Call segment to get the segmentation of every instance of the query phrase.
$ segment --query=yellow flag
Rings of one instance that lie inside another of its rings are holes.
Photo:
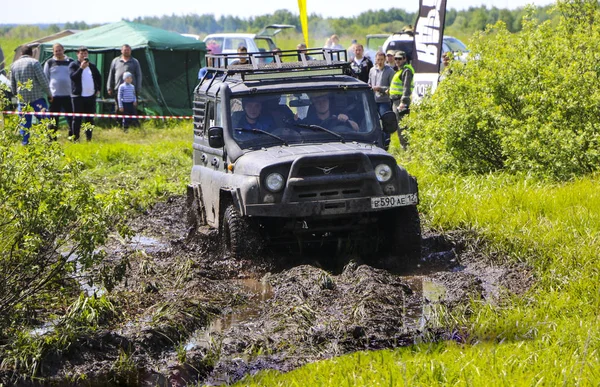
[[[307,0],[298,0],[298,4],[299,8],[301,25],[305,43],[307,47],[309,47],[308,34],[308,24],[307,9],[306,4]]]

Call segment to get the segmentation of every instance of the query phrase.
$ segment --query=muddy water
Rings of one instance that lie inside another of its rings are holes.
[[[417,330],[421,331],[428,327],[438,327],[436,316],[436,308],[445,297],[447,290],[443,284],[437,283],[424,276],[416,276],[414,277],[406,277],[405,280],[413,292],[412,296],[408,298],[405,304],[405,314],[404,321],[407,331]]]
[[[202,348],[208,349],[214,345],[215,340],[215,336],[221,336],[232,327],[250,323],[260,314],[264,302],[273,297],[273,288],[266,280],[266,276],[261,279],[247,278],[236,280],[232,280],[233,285],[241,287],[243,293],[248,294],[248,300],[243,306],[226,311],[221,315],[214,318],[210,322],[206,327],[194,332],[189,341],[185,345],[186,351]]]

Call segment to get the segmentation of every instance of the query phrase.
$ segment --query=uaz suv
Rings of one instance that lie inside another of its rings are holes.
[[[398,124],[392,111],[379,117],[372,90],[366,84],[350,76],[344,50],[310,49],[306,51],[284,51],[280,54],[258,52],[249,54],[245,64],[239,64],[237,54],[209,55],[212,65],[196,88],[194,98],[194,121],[193,164],[188,192],[189,220],[192,226],[218,229],[224,247],[229,254],[236,257],[252,255],[260,248],[282,244],[292,248],[308,246],[352,246],[364,253],[388,251],[397,256],[419,257],[421,242],[417,182],[383,147],[383,131],[394,132]],[[264,56],[271,56],[266,65]]]

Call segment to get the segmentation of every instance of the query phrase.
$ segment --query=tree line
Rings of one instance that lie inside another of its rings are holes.
[[[165,15],[158,17],[139,17],[127,20],[181,33],[189,33],[201,35],[222,32],[257,32],[265,26],[271,24],[295,24],[297,32],[301,32],[298,14],[280,8],[271,14],[245,18],[230,15],[217,18],[211,14]],[[334,33],[345,36],[363,36],[369,33],[391,33],[401,30],[404,26],[414,24],[417,14],[397,8],[370,10],[353,17],[326,18],[316,14],[309,15],[309,30],[314,37],[328,36]],[[445,33],[463,37],[470,37],[476,32],[485,30],[486,26],[502,20],[509,32],[519,32],[523,29],[522,20],[528,11],[525,7],[512,10],[481,6],[462,10],[450,9],[446,11]],[[0,37],[25,40],[34,39],[57,32],[63,29],[72,29],[83,30],[95,27],[98,24],[88,24],[82,21],[74,21],[61,25],[55,24],[40,26],[8,26],[0,27]],[[537,7],[531,14],[539,22],[556,18],[551,12],[552,6]]]

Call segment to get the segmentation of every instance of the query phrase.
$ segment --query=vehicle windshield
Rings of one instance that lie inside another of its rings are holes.
[[[449,49],[454,52],[468,52],[468,50],[464,44],[459,40],[455,38],[444,38],[444,43],[448,45]]]
[[[234,140],[244,149],[253,149],[276,145],[287,145],[311,143],[358,141],[374,143],[377,121],[377,114],[369,90],[361,90],[339,90],[245,96],[231,99],[231,120]]]

